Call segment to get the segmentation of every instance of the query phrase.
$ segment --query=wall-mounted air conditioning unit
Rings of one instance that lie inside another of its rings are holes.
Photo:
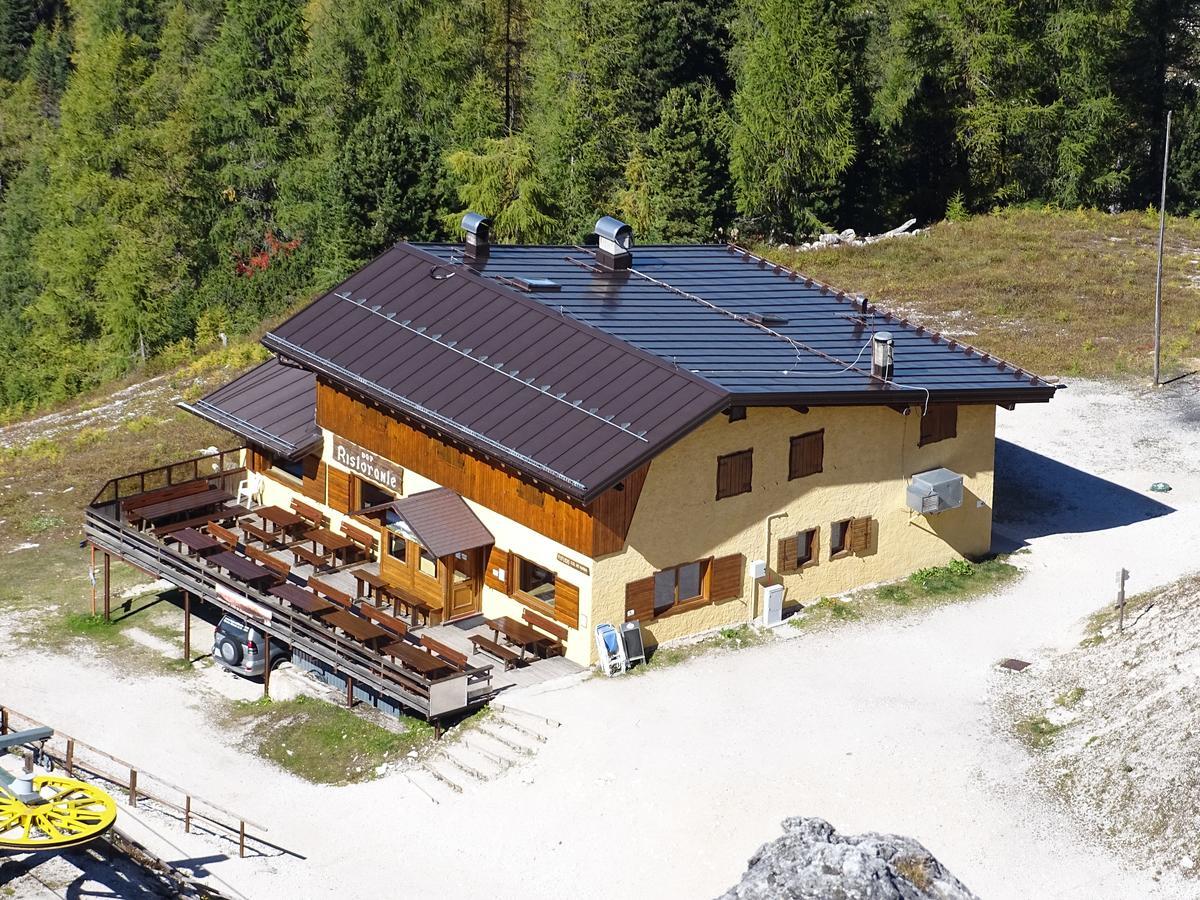
[[[907,505],[916,512],[927,515],[961,507],[963,500],[963,476],[945,468],[939,468],[930,471],[914,474],[907,488]]]

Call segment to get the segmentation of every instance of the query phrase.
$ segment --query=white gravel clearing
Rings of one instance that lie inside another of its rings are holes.
[[[194,679],[150,676],[124,680],[119,672],[76,658],[27,653],[0,657],[4,701],[159,774],[267,821],[271,839],[308,857],[305,861],[280,856],[243,860],[194,836],[170,835],[212,871],[250,897],[379,896],[515,897],[714,897],[737,880],[748,858],[788,814],[821,816],[843,831],[898,832],[920,841],[983,898],[1184,898],[1200,894],[1200,885],[1139,868],[1086,839],[1029,776],[1030,757],[990,711],[1002,656],[1038,661],[1079,640],[1081,618],[1111,599],[1114,569],[1123,564],[1132,570],[1131,592],[1167,583],[1195,568],[1200,557],[1200,422],[1193,385],[1183,383],[1155,394],[1075,384],[1049,406],[1028,406],[999,416],[1001,436],[997,540],[1015,544],[1026,538],[1032,551],[1013,558],[1028,574],[993,596],[916,616],[811,634],[780,632],[789,639],[732,654],[712,655],[646,677],[591,680],[504,698],[505,704],[562,722],[534,757],[488,784],[468,782],[462,794],[397,772],[371,783],[332,789],[303,783],[233,748],[218,721],[205,714],[214,694]],[[1146,493],[1155,480],[1172,484],[1170,495]]]

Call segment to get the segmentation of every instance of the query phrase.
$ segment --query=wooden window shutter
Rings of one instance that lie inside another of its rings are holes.
[[[509,593],[508,586],[509,556],[508,552],[493,546],[490,551],[484,578],[485,585],[503,593]]]
[[[778,540],[777,571],[784,574],[798,572],[799,536],[792,536]]]
[[[328,505],[333,509],[339,512],[346,513],[350,512],[351,496],[351,478],[349,474],[340,470],[329,468],[327,472],[328,496]]]
[[[640,620],[646,621],[653,618],[654,588],[654,576],[627,583],[625,591],[625,621]]]
[[[709,600],[720,601],[740,597],[743,592],[743,577],[744,557],[741,553],[714,559],[711,565],[710,592]]]
[[[795,479],[822,472],[823,468],[824,434],[824,429],[793,437],[790,442],[789,480]]]
[[[857,518],[850,521],[847,549],[852,553],[860,553],[867,552],[870,548],[872,518]]]
[[[927,412],[921,418],[920,446],[950,438],[956,437],[957,417],[957,404],[930,404]]]
[[[306,497],[322,504],[326,503],[326,464],[314,455],[305,459],[304,475],[301,486],[301,493]]]
[[[718,457],[716,500],[752,491],[753,450],[749,449]]]
[[[555,580],[554,615],[555,619],[572,628],[577,628],[579,623],[579,587],[567,582],[556,576]]]

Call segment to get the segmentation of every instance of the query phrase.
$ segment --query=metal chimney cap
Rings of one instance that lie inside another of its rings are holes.
[[[486,241],[491,225],[491,220],[487,217],[477,212],[469,211],[463,217],[461,223],[461,227],[467,234],[475,236],[477,240]]]
[[[882,342],[890,343],[894,342],[892,332],[882,331],[876,333],[873,337],[874,342]]]
[[[609,240],[617,245],[626,252],[633,247],[633,234],[631,226],[611,216],[604,216],[597,221],[594,231],[600,238]]]

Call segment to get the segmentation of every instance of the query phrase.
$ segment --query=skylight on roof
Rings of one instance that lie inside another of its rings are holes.
[[[516,287],[527,292],[556,292],[561,290],[561,285],[551,279],[542,277],[515,277],[513,281]]]

